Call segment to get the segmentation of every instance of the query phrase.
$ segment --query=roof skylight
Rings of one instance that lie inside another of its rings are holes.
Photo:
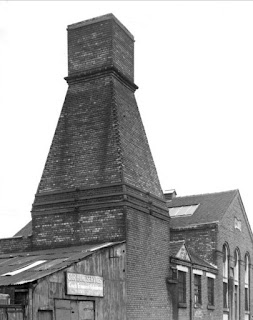
[[[196,210],[198,208],[199,204],[195,205],[185,206],[178,207],[175,207],[169,208],[169,213],[172,218],[175,217],[187,216],[191,216]]]

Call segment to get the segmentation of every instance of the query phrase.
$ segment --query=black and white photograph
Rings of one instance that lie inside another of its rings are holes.
[[[253,1],[6,1],[0,1],[0,131],[1,141],[0,174],[0,320],[253,320],[253,204],[252,200],[253,160],[252,142],[253,76]]]

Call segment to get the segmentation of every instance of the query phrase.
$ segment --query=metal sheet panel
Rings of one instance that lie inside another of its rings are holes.
[[[0,255],[0,275],[2,275],[24,267],[34,262],[38,261],[47,260],[47,261],[39,266],[35,266],[27,270],[23,270],[22,272],[8,276],[0,276],[0,286],[19,285],[26,283],[35,281],[65,268],[66,268],[92,254],[93,252],[109,246],[116,245],[123,242],[117,242],[113,243],[106,243],[98,245],[89,245],[54,249],[20,253]]]

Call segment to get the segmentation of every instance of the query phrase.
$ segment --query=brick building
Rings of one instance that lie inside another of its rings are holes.
[[[0,290],[3,299],[11,303],[1,310],[3,319],[10,318],[14,313],[17,319],[50,320],[79,319],[166,319],[171,310],[166,278],[169,271],[169,214],[138,109],[134,94],[137,87],[134,83],[134,37],[113,15],[110,14],[68,26],[68,88],[66,96],[32,208],[32,221],[12,239],[0,239]]]
[[[171,255],[171,268],[176,268],[179,276],[175,295],[178,299],[174,305],[178,306],[178,319],[228,319],[235,320],[252,318],[253,294],[252,278],[253,274],[251,262],[253,258],[252,233],[238,189],[226,192],[180,197],[173,197],[169,194],[165,195],[171,218],[171,227],[170,231],[171,247],[178,248]],[[182,288],[186,288],[186,294],[182,296]],[[180,254],[184,245],[186,254]],[[196,262],[196,256],[200,261]],[[174,279],[171,274],[170,279]]]
[[[68,74],[67,78],[68,90],[32,207],[32,221],[12,238],[0,239],[0,319],[33,320],[120,320],[210,319],[249,320],[253,305],[251,277],[252,241],[252,234],[238,191],[187,197],[174,197],[170,194],[163,194],[135,98],[134,92],[138,88],[134,82],[134,37],[113,15],[109,14],[68,26]]]

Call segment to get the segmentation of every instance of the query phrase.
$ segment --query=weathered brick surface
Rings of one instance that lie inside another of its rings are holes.
[[[227,243],[229,248],[229,264],[230,276],[234,266],[234,255],[235,249],[239,249],[240,255],[240,269],[239,274],[240,298],[240,319],[244,319],[245,313],[244,281],[245,277],[245,254],[249,253],[251,260],[251,264],[253,258],[252,235],[242,203],[239,192],[219,223],[216,227],[212,225],[185,228],[171,229],[171,238],[173,241],[180,240],[185,240],[188,248],[194,251],[199,256],[209,262],[217,266],[218,273],[215,280],[215,310],[209,310],[206,305],[207,297],[207,287],[205,273],[202,279],[202,294],[203,304],[200,310],[194,309],[194,319],[203,319],[218,320],[222,319],[223,311],[223,259],[222,250],[224,243]],[[229,297],[229,319],[233,319],[232,293],[230,290]],[[250,285],[250,306],[251,312],[250,317],[252,316],[253,304],[253,284],[251,280]],[[235,218],[241,221],[241,231],[235,228]],[[251,265],[250,278],[253,279],[253,270]],[[180,320],[188,318],[181,313]],[[185,310],[180,312],[186,313],[188,311]]]
[[[213,224],[209,225],[204,225],[188,228],[190,229],[184,228],[171,228],[171,241],[185,240],[187,247],[197,254],[201,258],[212,264],[216,264],[216,255],[215,250],[216,252],[217,238],[217,224]]]
[[[114,22],[113,25],[113,42],[112,44],[113,48],[112,53],[113,61],[113,65],[124,75],[128,78],[133,81],[134,79],[134,44],[133,39],[129,33],[127,33],[122,29],[118,23]]]
[[[68,81],[69,86],[64,103],[33,206],[33,242],[35,247],[56,246],[61,246],[87,242],[125,239],[125,226],[123,208],[125,201],[145,209],[148,214],[152,206],[156,206],[155,210],[160,214],[168,214],[157,173],[134,95],[135,85],[131,82],[133,78],[133,36],[110,14],[94,21],[79,23],[68,27],[69,73]],[[131,196],[126,197],[127,187],[131,192]],[[148,194],[154,196],[151,201]]]
[[[127,211],[127,299],[127,319],[145,320],[148,319],[170,319],[171,313],[171,306],[167,288],[166,280],[168,276],[169,268],[169,223],[132,209]]]
[[[143,125],[135,98],[134,93],[120,82],[114,79],[115,91],[115,102],[117,106],[118,116],[118,123],[123,164],[123,173],[125,182],[142,189],[163,199],[163,195],[157,173]]]
[[[99,69],[114,67],[130,80],[133,81],[134,77],[134,41],[133,37],[119,21],[112,15],[108,15],[98,19],[93,23],[87,22],[79,23],[68,26],[68,60],[69,76],[90,72]]]
[[[12,237],[14,238],[10,238],[0,239],[0,253],[21,252],[19,251],[28,251],[32,249],[32,237]]]
[[[126,240],[126,250],[127,264],[126,269],[127,287],[122,306],[126,307],[127,319],[146,320],[168,319],[171,315],[171,301],[167,287],[167,280],[169,269],[169,220],[168,213],[152,156],[134,95],[135,86],[133,82],[134,70],[133,37],[111,14],[109,18],[100,18],[93,21],[76,24],[68,27],[69,75],[67,79],[69,86],[66,97],[32,209],[33,249],[41,249],[68,246],[87,243]]]
[[[83,212],[67,212],[63,214],[45,215],[34,216],[33,221],[34,225],[33,230],[33,243],[34,247],[38,248],[66,246],[86,243],[99,242],[101,243],[109,241],[117,241],[125,239],[125,220],[124,213],[122,208],[115,208],[113,209],[100,209]]]
[[[229,247],[229,256],[230,254],[229,263],[230,267],[234,267],[234,252],[236,248],[239,249],[240,255],[240,282],[240,315],[241,319],[244,319],[244,309],[245,305],[244,298],[244,288],[245,254],[249,252],[251,263],[252,265],[253,257],[252,234],[249,229],[249,225],[246,216],[243,212],[243,207],[239,193],[225,215],[219,228],[219,231],[217,247],[218,252],[222,252],[222,247],[224,243],[227,243]],[[250,299],[250,306],[251,312],[250,317],[253,317],[253,270],[251,265],[250,278],[250,290],[251,294]],[[217,254],[217,258],[218,268],[221,268],[222,264],[222,258],[221,254]],[[241,231],[235,228],[235,218],[241,221]],[[231,299],[229,299],[230,315],[232,310],[231,305]],[[217,304],[218,302],[221,310],[222,308],[218,299]],[[222,281],[220,278],[220,282]]]
[[[79,187],[89,187],[122,181],[122,175],[126,182],[162,198],[163,196],[156,170],[138,109],[133,92],[111,76],[101,77],[101,78],[82,83],[70,84],[67,94],[40,183],[38,193],[53,191],[59,191],[70,188]]]
[[[115,125],[117,120],[115,114],[115,107],[112,101],[112,96],[113,88],[111,75],[97,79],[93,79],[87,82],[73,84],[69,87],[60,117],[46,163],[38,190],[38,193],[53,191],[59,191],[75,187],[89,187],[111,183],[119,182],[121,178],[121,160],[118,148],[117,131]]]

